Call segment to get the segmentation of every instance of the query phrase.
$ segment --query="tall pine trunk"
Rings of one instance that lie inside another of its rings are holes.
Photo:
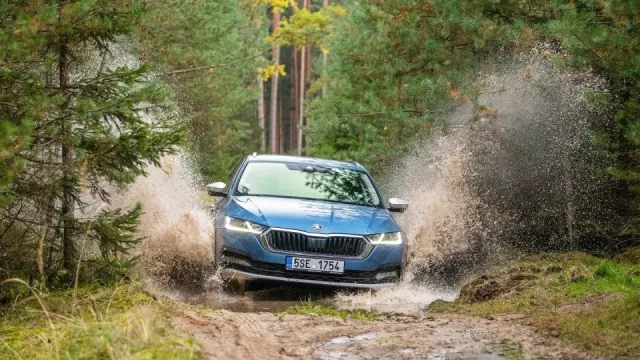
[[[323,51],[323,71],[322,69],[323,78],[322,93],[321,91],[322,98],[326,98],[327,92],[327,75],[326,68],[328,61],[328,55],[327,53]],[[327,0],[323,0],[323,6],[324,8],[328,7],[329,3],[329,1]]]
[[[279,76],[277,71],[280,61],[280,48],[279,39],[276,38],[273,43],[272,58],[272,64],[276,67],[276,71],[271,80],[270,117],[270,145],[271,153],[277,154],[278,152],[279,146],[277,142],[278,138],[278,126],[277,122],[278,108],[278,86]],[[280,20],[280,10],[274,6],[273,11],[273,32],[279,28]]]
[[[300,155],[302,154],[303,139],[302,127],[304,124],[304,106],[305,84],[305,76],[306,54],[306,48],[304,45],[301,49],[300,74],[299,89],[299,110],[298,119],[297,150],[297,154]]]
[[[282,118],[284,111],[284,103],[282,97],[279,97],[279,108],[278,113],[279,117],[277,122],[278,126],[278,136],[277,140],[278,146],[278,152],[280,153],[284,153],[284,130]]]
[[[264,82],[260,73],[257,80],[258,82],[258,88],[259,94],[257,108],[258,106],[258,124],[261,131],[261,142],[260,151],[266,151],[266,139],[267,133],[265,127],[265,115],[264,92]]]
[[[258,99],[257,108],[258,123],[261,133],[260,152],[266,152],[267,134],[265,127],[265,118],[264,85],[264,81],[262,77],[262,72],[260,68],[258,71],[257,82],[259,95]],[[257,20],[255,21],[258,32],[261,27],[261,22]]]
[[[310,47],[302,46],[301,49],[300,68],[299,95],[299,106],[298,110],[299,112],[298,116],[297,153],[298,155],[302,155],[302,149],[304,141],[302,129],[304,125],[304,100],[305,94],[306,82],[305,78],[308,78],[307,74],[309,66],[308,60],[307,58],[309,54]],[[310,0],[303,0],[303,7],[306,9],[310,9]]]
[[[289,133],[289,152],[295,147],[297,150],[297,141],[298,103],[298,58],[297,53],[298,51],[296,46],[293,46],[292,51],[292,75],[291,80],[291,111]]]
[[[73,165],[73,156],[72,139],[71,135],[72,127],[71,119],[64,116],[68,106],[68,99],[61,107],[61,153],[63,173],[62,178],[63,183],[62,190],[62,201],[60,214],[63,222],[62,242],[63,248],[63,266],[68,270],[73,270],[75,259],[75,246],[73,237],[75,201],[73,193],[72,179]],[[66,94],[69,87],[69,50],[67,37],[63,35],[60,39],[58,54],[59,87],[62,94]],[[67,0],[58,0],[58,15],[59,17],[63,7]]]

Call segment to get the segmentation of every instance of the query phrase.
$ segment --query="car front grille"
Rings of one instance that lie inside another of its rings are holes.
[[[320,237],[314,237],[314,236],[296,232],[280,230],[271,230],[265,236],[267,244],[272,250],[297,253],[327,255],[355,257],[361,257],[365,255],[369,247],[368,243],[364,238],[358,237],[342,236]]]

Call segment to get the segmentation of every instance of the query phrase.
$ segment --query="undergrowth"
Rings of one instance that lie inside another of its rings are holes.
[[[567,340],[582,348],[606,356],[621,358],[632,358],[640,353],[640,264],[620,262],[579,253],[566,253],[529,256],[509,266],[491,271],[485,275],[473,280],[463,288],[459,299],[454,302],[438,301],[429,306],[427,312],[452,313],[486,317],[499,314],[521,313],[528,314],[523,322],[546,334]]]
[[[0,308],[0,357],[23,359],[92,359],[97,358],[120,359],[190,359],[199,357],[198,347],[194,339],[174,329],[168,319],[168,314],[163,304],[155,300],[145,292],[141,284],[136,283],[109,287],[80,287],[76,292],[72,290],[43,293],[33,290],[31,296],[15,299],[12,303]]]

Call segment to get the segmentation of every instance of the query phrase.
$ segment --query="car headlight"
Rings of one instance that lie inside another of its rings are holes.
[[[255,234],[260,234],[264,232],[268,227],[261,225],[244,220],[239,219],[226,216],[225,219],[225,229],[229,230],[241,232],[245,232]]]
[[[372,234],[365,237],[373,244],[402,244],[403,239],[402,238],[402,232],[395,232],[393,233],[388,233]]]

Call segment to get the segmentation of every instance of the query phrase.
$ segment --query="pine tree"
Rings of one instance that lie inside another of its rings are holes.
[[[275,71],[271,79],[270,114],[270,141],[269,141],[271,153],[275,154],[279,153],[278,134],[278,98],[279,72]],[[280,40],[276,37],[273,42],[272,56],[271,60],[274,67],[278,68],[280,65]],[[273,6],[272,11],[273,17],[272,26],[274,30],[279,28],[281,17],[281,9],[277,6]]]
[[[478,68],[482,51],[488,52],[510,42],[517,44],[518,38],[525,25],[510,16],[527,7],[526,2],[516,1],[508,6],[491,2],[465,1],[437,1],[424,0],[408,2],[397,0],[357,1],[357,5],[348,8],[349,16],[338,19],[335,24],[335,33],[330,44],[332,62],[326,66],[326,98],[317,98],[310,102],[307,112],[311,117],[307,132],[313,144],[307,151],[314,155],[361,161],[374,170],[382,168],[387,160],[405,152],[414,134],[430,130],[440,114],[436,110],[447,109],[451,101],[449,93],[462,86],[463,78]]]
[[[316,12],[311,12],[311,1],[304,0],[302,9],[294,11],[290,17],[284,20],[279,28],[275,31],[274,36],[285,46],[293,46],[294,50],[300,47],[300,67],[295,69],[297,88],[291,91],[295,94],[290,97],[296,101],[293,123],[297,124],[296,135],[296,144],[295,148],[298,154],[301,154],[304,141],[302,129],[305,125],[304,104],[307,93],[307,89],[312,80],[311,62],[312,64],[311,49],[317,47],[326,52],[328,47],[327,43],[332,29],[331,24],[334,19],[344,14],[344,9],[339,6],[326,6]]]
[[[632,241],[640,234],[640,72],[640,24],[637,20],[640,16],[640,2],[634,1],[613,0],[600,2],[596,1],[573,2],[553,1],[549,6],[555,9],[555,16],[545,23],[546,34],[559,40],[572,56],[565,61],[568,65],[584,69],[593,69],[609,79],[613,95],[601,100],[605,106],[614,106],[616,112],[610,128],[602,129],[599,138],[616,161],[617,165],[607,170],[624,185],[628,193],[624,200],[625,215],[629,219],[620,232]],[[619,241],[618,247],[624,245],[625,241]]]
[[[258,4],[253,0],[221,0],[217,1],[163,1],[150,3],[147,14],[137,33],[137,45],[148,61],[175,89],[176,99],[181,106],[182,113],[188,124],[189,136],[188,149],[195,159],[201,174],[208,179],[226,179],[237,161],[249,153],[260,150],[265,132],[260,126],[260,112],[256,110],[256,105],[264,95],[263,83],[258,84],[256,72],[265,67],[270,45],[266,40],[268,21],[265,4]]]
[[[157,111],[167,107],[167,89],[149,81],[146,66],[122,67],[99,66],[99,59],[107,59],[115,41],[124,41],[134,30],[144,12],[144,1],[68,0],[46,1],[19,1],[3,6],[0,41],[16,45],[3,51],[0,63],[2,102],[10,105],[2,109],[4,131],[14,147],[10,153],[3,153],[3,166],[20,169],[2,189],[2,194],[12,194],[14,199],[2,208],[0,223],[0,242],[25,229],[24,235],[20,240],[27,252],[32,238],[46,236],[47,268],[51,274],[60,264],[68,274],[75,269],[78,257],[77,242],[85,233],[100,246],[106,259],[116,259],[136,242],[135,226],[141,213],[141,209],[102,211],[94,216],[85,213],[89,193],[105,203],[111,198],[107,188],[123,186],[134,181],[137,176],[144,175],[147,164],[158,164],[162,156],[173,152],[183,138],[180,124],[156,116]],[[16,137],[23,129],[27,129],[28,136]],[[101,226],[94,226],[95,221],[102,222]]]

